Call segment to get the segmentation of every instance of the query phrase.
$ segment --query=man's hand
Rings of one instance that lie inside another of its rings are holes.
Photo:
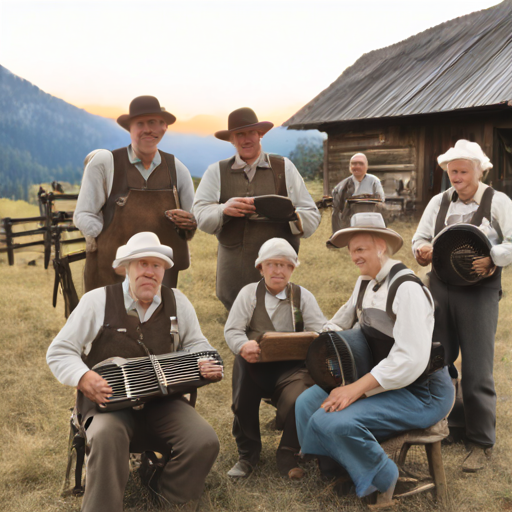
[[[235,197],[230,199],[225,203],[224,214],[229,216],[236,217],[242,217],[248,214],[253,214],[256,210],[254,203],[254,197]]]
[[[86,246],[86,252],[90,252],[89,253],[97,251],[97,245],[96,238],[91,236],[85,236]]]
[[[219,381],[223,378],[223,365],[219,364],[218,361],[213,360],[203,359],[198,362],[201,375],[203,377],[214,382]]]
[[[166,210],[165,214],[167,218],[174,222],[177,227],[186,230],[193,230],[197,228],[197,222],[193,214],[181,209],[175,209],[171,210]]]
[[[491,257],[483,257],[474,260],[472,267],[475,273],[481,276],[485,276],[490,275],[494,272],[495,266],[492,261]]]
[[[250,340],[243,345],[240,351],[240,355],[249,363],[255,363],[260,360],[261,350],[258,342],[254,340]]]
[[[112,388],[108,385],[107,381],[94,371],[90,370],[81,377],[77,387],[85,396],[95,403],[100,404],[104,404],[112,394]]]
[[[338,387],[332,390],[328,397],[324,401],[321,406],[326,412],[331,412],[340,411],[347,407],[358,399],[364,394],[355,388],[353,384],[351,384],[346,386]]]
[[[415,253],[415,257],[418,263],[422,266],[426,266],[432,262],[432,246],[430,245],[424,245],[417,249]]]

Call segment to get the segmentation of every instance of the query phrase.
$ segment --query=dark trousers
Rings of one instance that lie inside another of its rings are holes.
[[[253,467],[258,463],[262,447],[259,420],[259,406],[262,398],[270,398],[272,404],[277,408],[276,423],[277,428],[283,431],[278,450],[289,450],[298,452],[300,448],[297,436],[295,421],[295,401],[300,394],[314,384],[303,364],[295,362],[249,363],[239,355],[235,357],[233,372],[233,401],[232,408],[234,415],[233,432],[237,445],[240,459],[247,460]]]
[[[462,374],[461,382],[466,434],[468,440],[484,446],[491,446],[495,444],[496,432],[496,396],[493,377],[494,340],[497,327],[499,308],[499,300],[501,296],[501,277],[499,269],[497,275],[470,286],[453,286],[445,284],[436,277],[432,271],[430,275],[430,289],[435,302],[435,324],[433,340],[442,342],[445,349],[446,363],[453,363],[461,350]]]
[[[213,429],[183,397],[146,404],[143,410],[139,411],[128,409],[105,413],[96,413],[87,429],[87,470],[85,494],[82,505],[82,512],[122,512],[124,491],[129,475],[129,451],[139,452],[149,450],[172,453],[170,459],[165,466],[158,482],[160,496],[169,503],[183,503],[199,499],[203,491],[205,480],[217,456],[219,449],[219,441]]]

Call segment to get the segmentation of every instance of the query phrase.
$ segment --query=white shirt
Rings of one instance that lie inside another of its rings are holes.
[[[235,355],[239,354],[242,346],[249,340],[246,334],[247,329],[252,318],[257,301],[256,294],[257,287],[259,282],[246,285],[239,293],[231,309],[225,326],[224,333],[226,341],[229,347]],[[325,323],[326,319],[321,311],[313,294],[301,286],[301,298],[300,307],[303,318],[305,331],[320,331],[322,327]],[[265,296],[265,307],[270,318],[274,322],[273,315],[281,301],[287,298],[286,289],[274,296],[267,290]],[[274,323],[275,330],[279,332],[284,330]]]
[[[430,356],[434,323],[434,312],[433,303],[428,300],[422,287],[412,282],[404,282],[398,289],[392,307],[396,319],[393,330],[393,337],[395,342],[388,356],[375,366],[371,372],[384,390],[389,390],[403,388],[414,382],[425,370]],[[393,265],[400,262],[390,259],[384,265],[374,280],[366,276],[359,276],[352,294],[347,303],[341,307],[330,321],[335,324],[342,330],[346,330],[359,327],[358,323],[354,325],[359,289],[363,280],[370,280],[364,295],[362,305],[363,309],[368,308],[374,308],[385,311],[388,293],[388,281],[387,277]],[[373,291],[374,286],[379,282],[383,282],[377,291]],[[377,387],[372,394],[383,390]]]
[[[504,267],[512,263],[512,200],[504,193],[495,191],[491,202],[491,223],[485,218],[479,227],[487,237],[493,246],[490,253],[491,259],[496,266]],[[424,211],[412,241],[413,254],[422,246],[431,246],[434,238],[435,225],[442,201],[443,192],[431,199]],[[450,202],[444,226],[470,221],[473,213],[477,210],[483,195],[488,186],[480,182],[476,194],[470,201],[464,202],[459,198],[454,202]],[[451,198],[455,190],[452,186],[449,190]]]
[[[225,204],[220,204],[220,172],[219,161],[208,167],[197,189],[193,207],[193,212],[197,220],[199,229],[210,234],[218,234],[223,226],[223,215]],[[298,171],[292,162],[285,157],[285,174],[287,193],[295,208],[300,221],[289,222],[292,233],[301,235],[306,238],[312,235],[320,224],[321,216]],[[265,158],[268,162],[268,154],[264,152],[259,158]],[[250,168],[246,171],[250,174]]]
[[[101,210],[111,193],[114,174],[114,161],[112,152],[101,149],[96,151],[85,168],[80,191],[73,218],[75,226],[86,236],[97,237],[103,229],[103,215]],[[194,198],[194,187],[190,173],[184,164],[175,157],[177,188],[181,209],[190,212]],[[129,159],[137,168],[146,182],[153,170],[161,163],[161,154],[157,151],[149,169],[145,170],[140,161],[131,150],[131,146],[127,147]]]
[[[92,344],[104,322],[106,292],[104,287],[90,291],[84,294],[78,305],[72,313],[64,326],[52,342],[47,352],[47,363],[55,376],[62,384],[77,386],[81,378],[89,369],[82,360],[81,356],[90,352]],[[190,353],[211,350],[215,350],[208,342],[202,332],[193,306],[184,294],[177,289],[173,289],[176,300],[180,339],[183,351]],[[161,301],[160,295],[156,295],[147,311],[143,310],[131,296],[129,290],[128,279],[123,283],[124,301],[127,311],[136,310],[142,323],[149,320]]]
[[[385,195],[380,179],[374,175],[366,173],[362,180],[360,182],[352,175],[346,178],[339,183],[333,190],[333,197],[335,193],[335,191],[338,192],[348,180],[352,180],[354,187],[354,195],[360,195],[365,194],[376,195],[380,197],[384,202],[385,198]]]

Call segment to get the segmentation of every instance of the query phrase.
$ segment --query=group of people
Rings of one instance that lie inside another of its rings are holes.
[[[227,344],[235,356],[232,377],[233,435],[238,447],[238,460],[227,474],[235,480],[249,476],[258,463],[262,447],[259,420],[259,403],[266,397],[276,408],[276,426],[283,432],[275,458],[281,476],[298,476],[299,454],[317,456],[324,474],[335,474],[338,469],[348,472],[360,497],[377,491],[377,507],[390,505],[399,470],[378,443],[402,431],[432,426],[450,413],[454,400],[454,389],[447,366],[431,374],[426,373],[433,341],[442,341],[449,366],[462,350],[462,382],[469,453],[462,467],[467,472],[483,468],[495,442],[495,394],[491,369],[500,293],[500,269],[512,261],[512,201],[479,181],[491,164],[477,144],[461,140],[438,160],[447,172],[453,187],[429,202],[413,240],[414,255],[422,266],[431,263],[433,240],[438,230],[454,223],[476,223],[493,245],[489,258],[475,260],[472,269],[484,279],[469,288],[449,285],[432,276],[429,291],[394,255],[404,243],[400,235],[386,226],[380,213],[354,214],[348,227],[335,231],[328,244],[346,248],[361,274],[350,298],[328,322],[311,292],[289,280],[298,264],[300,238],[313,235],[322,218],[291,160],[263,152],[260,139],[274,126],[260,121],[252,110],[244,107],[229,114],[228,129],[217,132],[215,137],[232,143],[237,153],[231,158],[209,166],[195,194],[188,169],[173,156],[156,148],[173,118],[153,96],[133,99],[129,114],[120,117],[117,122],[131,133],[131,145],[114,151],[98,150],[88,155],[74,220],[87,239],[86,293],[48,349],[47,362],[59,381],[78,389],[76,413],[87,440],[87,480],[82,511],[121,511],[130,450],[165,450],[170,454],[154,491],[166,507],[195,510],[220,446],[215,432],[182,394],[156,399],[141,407],[101,412],[113,392],[108,382],[91,368],[109,357],[133,358],[154,354],[214,350],[202,333],[193,305],[177,288],[178,272],[190,264],[187,242],[198,228],[218,237],[217,295],[229,312],[224,332]],[[350,384],[327,393],[313,382],[303,361],[261,362],[260,338],[265,332],[349,331],[363,337],[371,350],[372,370]],[[223,367],[215,361],[199,360],[200,377],[215,383],[223,378]],[[355,154],[353,176],[360,186],[366,186],[367,157]]]

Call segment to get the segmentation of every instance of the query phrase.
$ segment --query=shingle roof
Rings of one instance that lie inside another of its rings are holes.
[[[342,73],[340,77],[283,124],[296,129],[316,128],[325,123],[444,112],[506,103],[512,100],[512,0],[505,0],[497,6],[446,22],[420,33],[394,45],[365,54]]]

